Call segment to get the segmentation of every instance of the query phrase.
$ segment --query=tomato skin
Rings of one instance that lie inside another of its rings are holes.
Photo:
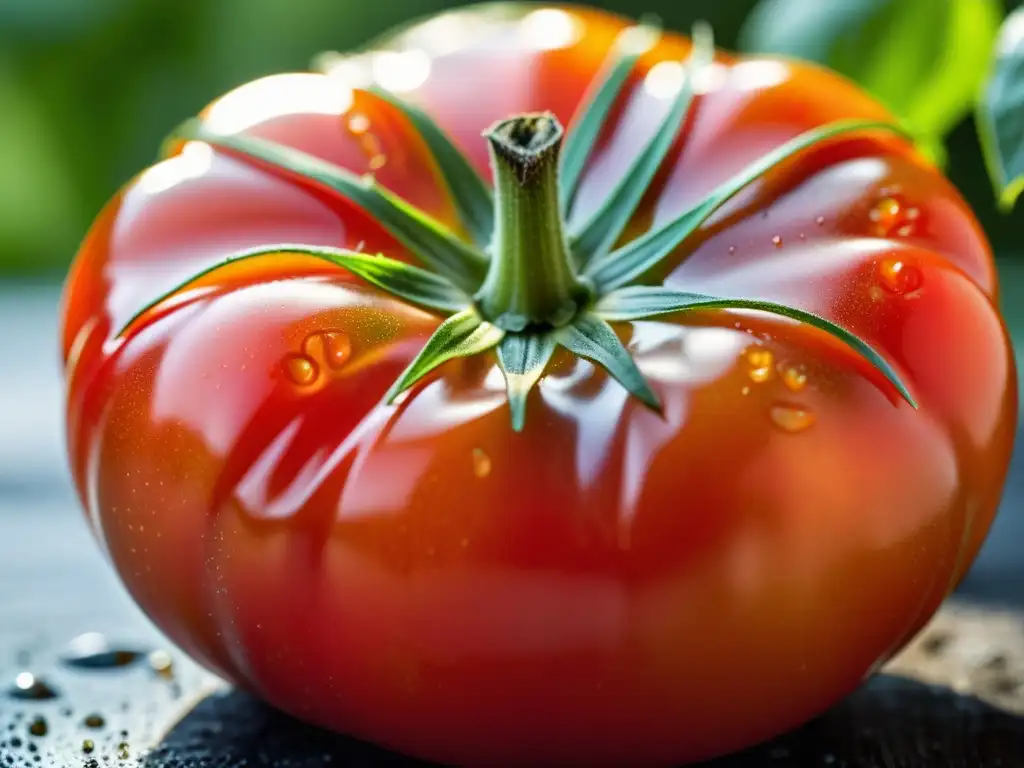
[[[990,249],[969,209],[942,176],[895,139],[829,141],[771,173],[715,216],[663,275],[669,284],[789,303],[841,323],[886,354],[921,404],[918,412],[896,399],[865,363],[818,331],[753,314],[709,313],[622,326],[623,335],[666,408],[658,418],[591,364],[561,355],[532,397],[525,432],[511,432],[503,382],[491,356],[449,363],[392,407],[379,406],[384,393],[439,322],[330,267],[302,257],[268,258],[219,272],[114,338],[133,313],[188,275],[242,248],[283,242],[358,247],[404,258],[401,248],[358,208],[308,184],[193,144],[134,180],[98,218],[67,280],[64,315],[70,462],[84,507],[130,593],[168,635],[206,665],[298,717],[418,756],[461,765],[672,765],[740,749],[811,718],[857,686],[925,623],[974,559],[1000,499],[1016,423],[1016,373],[1006,333],[994,304],[997,287]],[[446,52],[434,54],[425,80],[405,97],[424,106],[486,172],[482,129],[511,113],[550,109],[567,124],[624,20],[590,11],[526,8],[488,5],[407,29],[384,47],[417,51],[445,29]],[[638,214],[632,232],[667,220],[764,152],[808,128],[837,119],[886,117],[881,107],[833,74],[802,64],[738,60],[722,55],[681,141]],[[379,180],[411,202],[454,225],[454,212],[422,143],[386,104],[361,91],[349,102],[337,76],[287,75],[251,83],[209,107],[206,117],[316,154],[360,173],[380,155]],[[578,200],[585,214],[650,132],[665,99],[639,84],[585,176]],[[687,40],[668,36],[638,69],[687,54]],[[374,144],[369,147],[353,115],[366,116]]]

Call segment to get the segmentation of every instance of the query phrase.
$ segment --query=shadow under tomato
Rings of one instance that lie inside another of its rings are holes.
[[[823,716],[786,735],[744,753],[704,764],[704,768],[758,768],[771,765],[793,768],[832,766],[849,768],[969,766],[973,768],[1024,765],[1024,720],[971,697],[894,676],[880,676]],[[260,765],[278,768],[409,766],[428,765],[347,737],[335,735],[301,723],[240,692],[215,693],[198,704],[166,737],[144,762],[145,768],[184,768],[197,765],[226,768]]]

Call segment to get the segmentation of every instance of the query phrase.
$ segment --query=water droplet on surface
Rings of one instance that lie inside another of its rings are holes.
[[[126,742],[122,742],[117,745],[117,751],[116,755],[118,760],[125,760],[129,759],[130,755],[130,745]]]
[[[795,367],[790,366],[785,368],[782,374],[782,378],[785,385],[793,392],[799,392],[806,386],[807,380],[807,374]]]
[[[59,697],[58,692],[45,681],[28,672],[22,672],[16,676],[14,683],[8,691],[9,697],[21,700],[49,700]]]
[[[99,729],[105,727],[105,720],[100,714],[90,714],[85,717],[83,721],[84,726],[91,729]]]
[[[480,448],[475,448],[472,453],[472,461],[473,471],[476,477],[481,478],[485,478],[491,473],[492,467],[492,461],[488,454]]]
[[[820,227],[820,226],[824,226],[825,222],[825,217],[823,216],[818,216],[815,221],[816,224]]]
[[[737,250],[736,246],[729,246],[728,248],[728,252],[731,256],[735,254]]]
[[[777,248],[781,248],[783,243],[781,236],[777,235],[772,237],[772,241],[773,245]]]
[[[86,754],[91,754],[95,749],[95,745],[94,741],[89,739],[85,739],[82,743],[82,752]]]
[[[387,156],[382,153],[378,153],[371,156],[369,162],[369,168],[373,171],[381,170],[387,163]]]
[[[314,361],[303,355],[291,355],[286,358],[284,365],[287,375],[294,383],[300,386],[308,386],[314,384],[319,374],[319,368]]]
[[[127,667],[137,662],[144,653],[139,649],[119,647],[112,647],[104,636],[98,633],[87,633],[77,637],[69,643],[67,651],[62,655],[61,660],[64,665],[77,669],[106,670]]]
[[[148,658],[150,668],[159,676],[165,679],[173,679],[174,673],[173,658],[165,651],[158,650],[152,652]]]
[[[901,211],[901,203],[895,198],[887,196],[878,201],[872,209],[869,214],[870,219],[886,229],[899,219]]]
[[[749,395],[751,391],[751,387],[749,386],[745,386],[741,389],[741,393],[744,397]]]
[[[34,736],[41,737],[47,735],[48,731],[49,731],[47,722],[42,716],[36,716],[30,723],[28,729],[30,734]]]
[[[349,118],[347,122],[347,130],[354,135],[359,136],[367,133],[370,128],[370,120],[366,115],[359,113],[354,113]]]
[[[746,355],[747,361],[750,367],[749,376],[755,383],[762,383],[767,381],[772,377],[773,371],[774,356],[770,350],[756,347],[747,351]]]
[[[914,233],[914,222],[918,221],[921,213],[919,208],[908,206],[898,198],[888,195],[879,200],[869,213],[869,218],[874,224],[875,235],[883,237],[891,237],[895,235],[902,237],[908,237]]]
[[[327,332],[323,334],[324,346],[324,357],[330,367],[339,368],[345,365],[351,355],[351,344],[347,335],[340,332]]]
[[[814,413],[806,409],[788,405],[776,405],[771,408],[770,415],[773,422],[784,431],[791,433],[797,433],[805,431],[815,423],[816,419]]]
[[[900,295],[919,290],[924,279],[919,269],[913,265],[898,259],[887,259],[879,264],[878,273],[882,287],[894,294]]]

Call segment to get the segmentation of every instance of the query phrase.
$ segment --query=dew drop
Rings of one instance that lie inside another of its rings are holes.
[[[314,361],[304,355],[291,355],[286,358],[284,365],[287,375],[297,386],[308,386],[314,384],[319,374],[318,367]]]
[[[173,678],[174,672],[173,660],[169,654],[164,651],[158,650],[152,652],[148,658],[148,662],[151,669],[160,677],[168,680]]]
[[[736,246],[729,246],[728,248],[728,252],[731,256],[735,254],[737,250]]]
[[[747,386],[745,386],[741,389],[741,393],[743,396],[747,396],[751,393],[751,388],[748,384]]]
[[[69,643],[67,651],[62,655],[61,660],[64,665],[77,669],[104,670],[127,667],[137,662],[144,655],[141,649],[121,647],[112,647],[104,636],[98,633],[86,633],[77,637]]]
[[[347,122],[347,128],[350,133],[356,136],[360,136],[367,133],[371,126],[369,118],[365,115],[361,113],[354,113],[349,118]]]
[[[472,460],[473,472],[477,478],[485,478],[490,475],[492,468],[492,461],[489,455],[483,449],[477,448],[472,451]]]
[[[772,377],[774,357],[771,350],[755,347],[746,352],[747,361],[750,367],[749,376],[755,383],[762,383],[767,381]]]
[[[106,725],[105,720],[101,715],[93,713],[86,716],[83,721],[83,725],[87,728],[92,729],[101,729]]]
[[[772,237],[772,241],[773,245],[777,248],[781,248],[783,243],[781,236],[777,235]]]
[[[20,700],[34,700],[38,701],[55,699],[59,696],[58,692],[44,680],[28,672],[23,672],[17,675],[13,684],[8,691],[8,695],[12,698]]]
[[[875,235],[883,237],[891,237],[895,235],[901,237],[907,237],[913,235],[915,228],[914,224],[920,217],[920,208],[906,206],[899,198],[888,195],[879,200],[869,213],[869,217],[874,225]]]
[[[895,222],[899,220],[901,211],[901,204],[896,198],[890,197],[884,197],[876,203],[869,214],[871,220],[887,231]]]
[[[28,729],[30,734],[37,737],[41,737],[46,736],[49,731],[48,722],[42,717],[37,715],[30,723]]]
[[[85,739],[82,743],[82,752],[86,754],[90,754],[94,752],[95,748],[95,744],[93,740],[89,739]]]
[[[820,215],[816,218],[815,222],[819,227],[824,226],[825,222],[825,217]]]
[[[773,422],[780,428],[789,433],[797,433],[802,432],[811,427],[816,421],[815,415],[807,409],[786,405],[776,405],[771,408],[770,415]]]
[[[880,263],[878,269],[879,277],[882,287],[891,293],[900,295],[919,290],[923,281],[922,274],[918,268],[899,259],[887,259]]]
[[[126,742],[120,742],[117,746],[117,751],[116,755],[118,760],[125,760],[129,759],[130,755],[130,745]]]
[[[351,356],[351,344],[347,335],[340,332],[328,332],[323,334],[324,344],[324,357],[330,367],[339,368],[345,365]]]
[[[794,392],[799,392],[807,385],[807,375],[801,370],[795,367],[789,366],[784,369],[782,375],[783,381],[787,388]]]

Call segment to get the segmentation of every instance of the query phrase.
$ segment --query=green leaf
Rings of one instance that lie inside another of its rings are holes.
[[[439,326],[418,355],[396,381],[385,396],[385,402],[390,403],[398,396],[445,362],[458,357],[468,357],[484,352],[500,343],[505,334],[500,328],[482,320],[473,309],[467,309],[450,317]]]
[[[193,285],[202,278],[237,263],[263,257],[287,254],[308,255],[337,265],[392,295],[423,308],[449,314],[464,310],[472,304],[471,298],[440,276],[417,267],[380,255],[373,255],[329,247],[286,244],[276,245],[241,251],[197,273],[163,293],[140,310],[124,325],[118,335],[122,335],[139,318],[169,298]]]
[[[602,366],[629,392],[655,411],[661,412],[660,402],[636,364],[631,354],[625,347],[615,332],[605,320],[592,313],[585,313],[576,319],[573,324],[558,331],[556,338],[559,344],[575,354],[588,359]]]
[[[643,149],[609,195],[582,225],[573,228],[571,235],[572,246],[579,263],[583,265],[596,254],[603,254],[612,248],[630,220],[678,135],[689,111],[694,93],[693,85],[696,74],[714,59],[714,45],[710,29],[705,25],[696,25],[693,34],[693,46],[688,63],[686,76],[665,117],[648,143]]]
[[[592,262],[584,272],[585,276],[591,279],[599,291],[605,292],[626,284],[648,272],[669,255],[720,208],[748,185],[776,166],[815,144],[846,133],[871,130],[883,130],[905,135],[905,131],[898,126],[888,123],[871,121],[839,121],[803,133],[761,157],[735,176],[720,186],[699,204],[661,227],[633,240],[618,250]]]
[[[484,255],[461,241],[442,224],[377,184],[371,176],[361,178],[344,169],[301,151],[254,137],[218,134],[204,127],[200,120],[194,119],[185,123],[172,134],[171,141],[196,140],[243,155],[323,185],[359,205],[424,262],[467,292],[473,292],[482,282],[488,265]]]
[[[883,375],[912,407],[917,408],[917,403],[892,367],[880,354],[854,334],[816,314],[777,303],[739,298],[727,298],[686,292],[664,287],[646,286],[629,286],[604,296],[595,307],[594,312],[607,321],[634,321],[682,311],[718,309],[742,309],[759,311],[792,319],[823,331],[845,344],[862,357]]]
[[[816,0],[763,0],[748,19],[740,35],[740,47],[747,52],[785,55],[807,59],[829,66],[858,83],[903,119],[923,141],[937,142],[970,112],[985,71],[1002,12],[1001,0],[846,0],[839,2]]]
[[[978,106],[978,127],[987,165],[995,187],[1000,207],[1009,212],[1024,191],[1024,6],[1008,16],[1003,26],[997,46],[995,64]]]
[[[427,114],[417,107],[396,97],[384,89],[372,87],[370,91],[403,113],[429,148],[451,193],[461,220],[479,247],[487,247],[491,240],[494,228],[494,210],[491,190],[464,155],[441,128]]]
[[[517,432],[524,428],[526,417],[527,399],[530,392],[540,378],[556,347],[556,340],[550,332],[541,334],[512,334],[504,336],[498,348],[498,360],[505,377],[513,428]]]
[[[584,97],[578,116],[568,131],[560,159],[560,205],[563,215],[570,210],[583,171],[611,111],[639,58],[654,45],[660,35],[659,29],[652,26],[634,26],[625,30],[616,41],[604,67],[604,74],[596,78],[589,94]]]

